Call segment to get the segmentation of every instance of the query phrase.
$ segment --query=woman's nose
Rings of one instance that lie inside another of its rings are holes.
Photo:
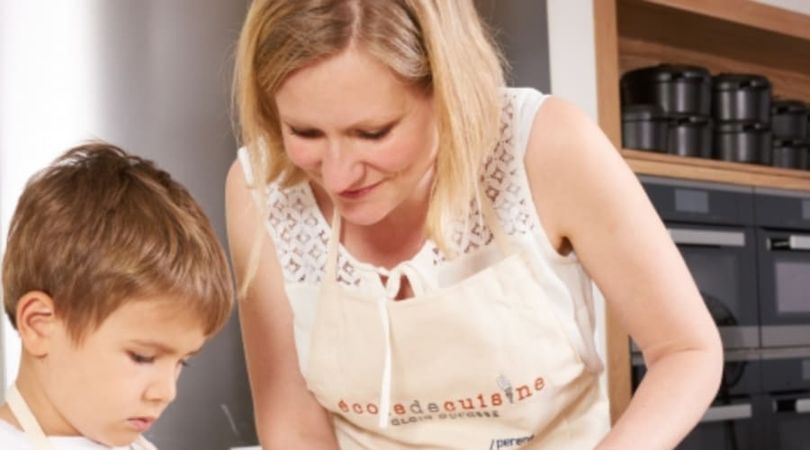
[[[346,142],[342,142],[337,141],[329,144],[326,154],[322,160],[321,173],[323,180],[324,188],[331,193],[339,193],[349,189],[357,187],[357,183],[362,180],[363,172],[362,163]]]

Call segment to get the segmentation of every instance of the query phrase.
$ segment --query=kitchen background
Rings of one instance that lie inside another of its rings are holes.
[[[54,1],[0,0],[0,234],[5,238],[6,227],[25,180],[63,150],[85,139],[103,138],[157,162],[187,186],[208,212],[223,242],[225,238],[223,206],[223,181],[236,149],[228,110],[233,47],[249,0],[90,0]],[[602,0],[474,0],[492,27],[512,67],[509,76],[512,85],[532,86],[570,100],[596,120],[599,116],[598,87],[597,48],[598,9],[608,3]],[[148,434],[160,448],[186,450],[218,450],[256,442],[238,325],[233,317],[223,332],[211,341],[180,378],[179,399]],[[0,323],[0,385],[12,382],[19,359],[19,342],[5,318]],[[758,1],[810,15],[810,0],[760,0]],[[605,322],[602,302],[598,302],[599,348],[605,356]]]
[[[223,182],[235,151],[229,115],[229,94],[233,47],[246,10],[247,0],[99,0],[51,1],[3,0],[0,12],[0,180],[3,237],[24,180],[64,150],[86,139],[101,138],[155,161],[187,186],[203,205],[223,242],[225,238]],[[184,372],[179,383],[178,398],[148,434],[160,448],[184,450],[219,450],[256,441],[238,326],[235,315]],[[20,352],[16,334],[4,317],[3,324],[3,385],[14,381]]]
[[[810,423],[810,299],[807,289],[810,272],[810,142],[808,105],[810,101],[810,2],[759,2],[732,0],[717,2],[604,0],[600,15],[602,41],[597,43],[602,83],[599,90],[600,125],[621,147],[623,157],[643,181],[644,187],[684,258],[720,331],[724,352],[724,370],[719,389],[710,408],[677,449],[790,450],[807,449],[807,428]],[[630,398],[630,391],[619,396],[625,377],[619,370],[628,366],[613,359],[611,388],[614,412]],[[609,353],[613,358],[626,353],[626,334],[608,326]],[[645,374],[644,361],[634,346],[631,359],[633,389]]]
[[[92,0],[54,1],[0,0],[0,230],[4,242],[8,222],[26,179],[67,148],[87,139],[102,138],[156,162],[187,186],[211,218],[223,244],[225,240],[223,181],[236,152],[229,112],[232,54],[249,0]],[[179,381],[178,399],[147,434],[160,448],[182,450],[218,450],[257,443],[236,315],[223,330],[196,356]],[[547,92],[550,88],[549,53],[545,0],[477,0],[478,5],[494,28],[512,66],[511,81],[515,85],[533,86]],[[4,386],[13,381],[18,366],[19,340],[5,317],[0,322],[0,382]]]

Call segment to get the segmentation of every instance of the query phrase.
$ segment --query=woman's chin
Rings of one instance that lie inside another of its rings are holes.
[[[389,211],[382,211],[379,207],[375,207],[372,205],[349,205],[341,207],[340,214],[343,221],[352,225],[365,227],[372,226],[379,223],[388,215]]]

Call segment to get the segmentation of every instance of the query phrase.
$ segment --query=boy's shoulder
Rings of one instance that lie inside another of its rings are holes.
[[[53,437],[48,439],[52,446],[52,450],[129,450],[130,448],[134,450],[150,450],[139,445],[138,441],[129,447],[117,447],[113,449],[82,437]],[[28,438],[23,432],[0,418],[0,449],[7,450],[36,450],[33,446]]]

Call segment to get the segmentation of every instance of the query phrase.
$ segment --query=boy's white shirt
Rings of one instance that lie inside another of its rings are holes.
[[[122,450],[141,449],[136,443],[126,447],[109,447],[90,440],[83,437],[49,437],[48,439],[54,450]],[[7,450],[35,450],[29,438],[19,429],[4,420],[0,419],[0,449]]]
[[[133,443],[125,447],[109,447],[91,440],[83,436],[62,436],[48,437],[44,433],[28,405],[17,389],[16,384],[11,384],[6,391],[6,400],[11,412],[21,425],[20,429],[1,419],[0,421],[0,450],[13,449],[20,450],[158,450],[153,444],[141,436]],[[6,437],[15,447],[6,447]]]

